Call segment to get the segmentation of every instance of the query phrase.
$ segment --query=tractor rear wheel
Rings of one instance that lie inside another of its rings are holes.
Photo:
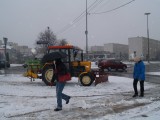
[[[52,77],[54,73],[53,67],[51,66],[47,66],[43,69],[42,74],[42,79],[46,85],[55,85],[55,83],[50,82],[52,81]]]
[[[80,81],[83,86],[90,86],[93,82],[94,81],[91,75],[87,73],[83,74],[80,76]]]

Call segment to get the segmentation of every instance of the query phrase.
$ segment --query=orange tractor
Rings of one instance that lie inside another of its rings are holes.
[[[30,77],[32,81],[33,80],[37,78],[40,78],[46,85],[50,85],[51,83],[52,77],[54,73],[53,66],[54,56],[55,55],[51,53],[57,52],[66,54],[66,56],[61,58],[62,60],[66,65],[72,77],[78,77],[79,81],[80,81],[81,85],[86,86],[90,86],[95,80],[95,85],[99,83],[108,81],[108,75],[102,71],[101,72],[98,68],[96,69],[91,69],[91,62],[89,61],[84,61],[83,58],[83,50],[80,49],[74,46],[68,45],[66,46],[48,46],[48,53],[40,60],[37,59],[35,60],[28,61],[26,65],[27,69],[27,72],[23,74],[25,75],[23,76]]]

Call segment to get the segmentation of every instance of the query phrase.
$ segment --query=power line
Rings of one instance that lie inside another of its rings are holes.
[[[105,0],[101,0],[96,3],[95,4],[93,7],[89,8],[88,7],[88,11],[90,11],[94,9],[95,8]]]
[[[79,22],[85,15],[85,12],[87,11],[83,11],[80,15],[73,20],[70,24],[68,24],[62,28],[62,29],[57,32],[57,35],[61,34],[68,30],[75,24]],[[106,11],[102,12],[88,13],[89,14],[102,14],[106,13],[111,12],[125,6],[133,2],[134,1],[136,0],[132,0],[132,1],[126,3],[113,9]],[[96,0],[87,8],[89,12],[94,9],[104,1],[102,0]]]
[[[102,14],[111,12],[118,9],[123,7],[135,1],[136,0],[132,0],[132,1],[126,3],[113,9],[107,11],[94,13],[89,13],[92,14]]]
[[[108,4],[111,0],[105,0],[104,3],[99,6],[95,11],[95,13],[98,9],[103,7]],[[103,1],[102,0],[102,2],[103,2]]]
[[[76,23],[79,22],[85,16],[85,11],[83,11],[78,17],[75,18],[71,23],[72,23],[65,26],[65,27],[58,31],[57,34],[61,34],[70,28]],[[94,4],[96,4],[96,2],[99,2],[99,0],[96,0],[88,7],[89,10],[92,9],[93,6],[94,6]],[[101,0],[100,0],[101,1]]]

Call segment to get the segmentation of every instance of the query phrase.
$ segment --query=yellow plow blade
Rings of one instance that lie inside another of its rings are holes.
[[[26,72],[22,75],[25,77],[38,78],[38,75],[34,73],[30,70]]]

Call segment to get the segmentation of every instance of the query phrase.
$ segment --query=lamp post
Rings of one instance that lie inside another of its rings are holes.
[[[87,4],[87,0],[86,1],[86,32],[85,30],[86,38],[86,54],[88,60],[88,17]]]
[[[8,39],[9,38],[5,38],[4,36],[3,41],[4,39],[5,51],[5,71],[6,69],[6,64],[7,60],[6,62],[7,58],[6,51],[6,47]]]
[[[148,20],[148,15],[150,15],[150,13],[145,13],[145,14],[147,17],[147,31],[148,43],[148,57],[147,55],[148,59],[148,64],[150,61],[150,51],[149,38],[149,33]]]

